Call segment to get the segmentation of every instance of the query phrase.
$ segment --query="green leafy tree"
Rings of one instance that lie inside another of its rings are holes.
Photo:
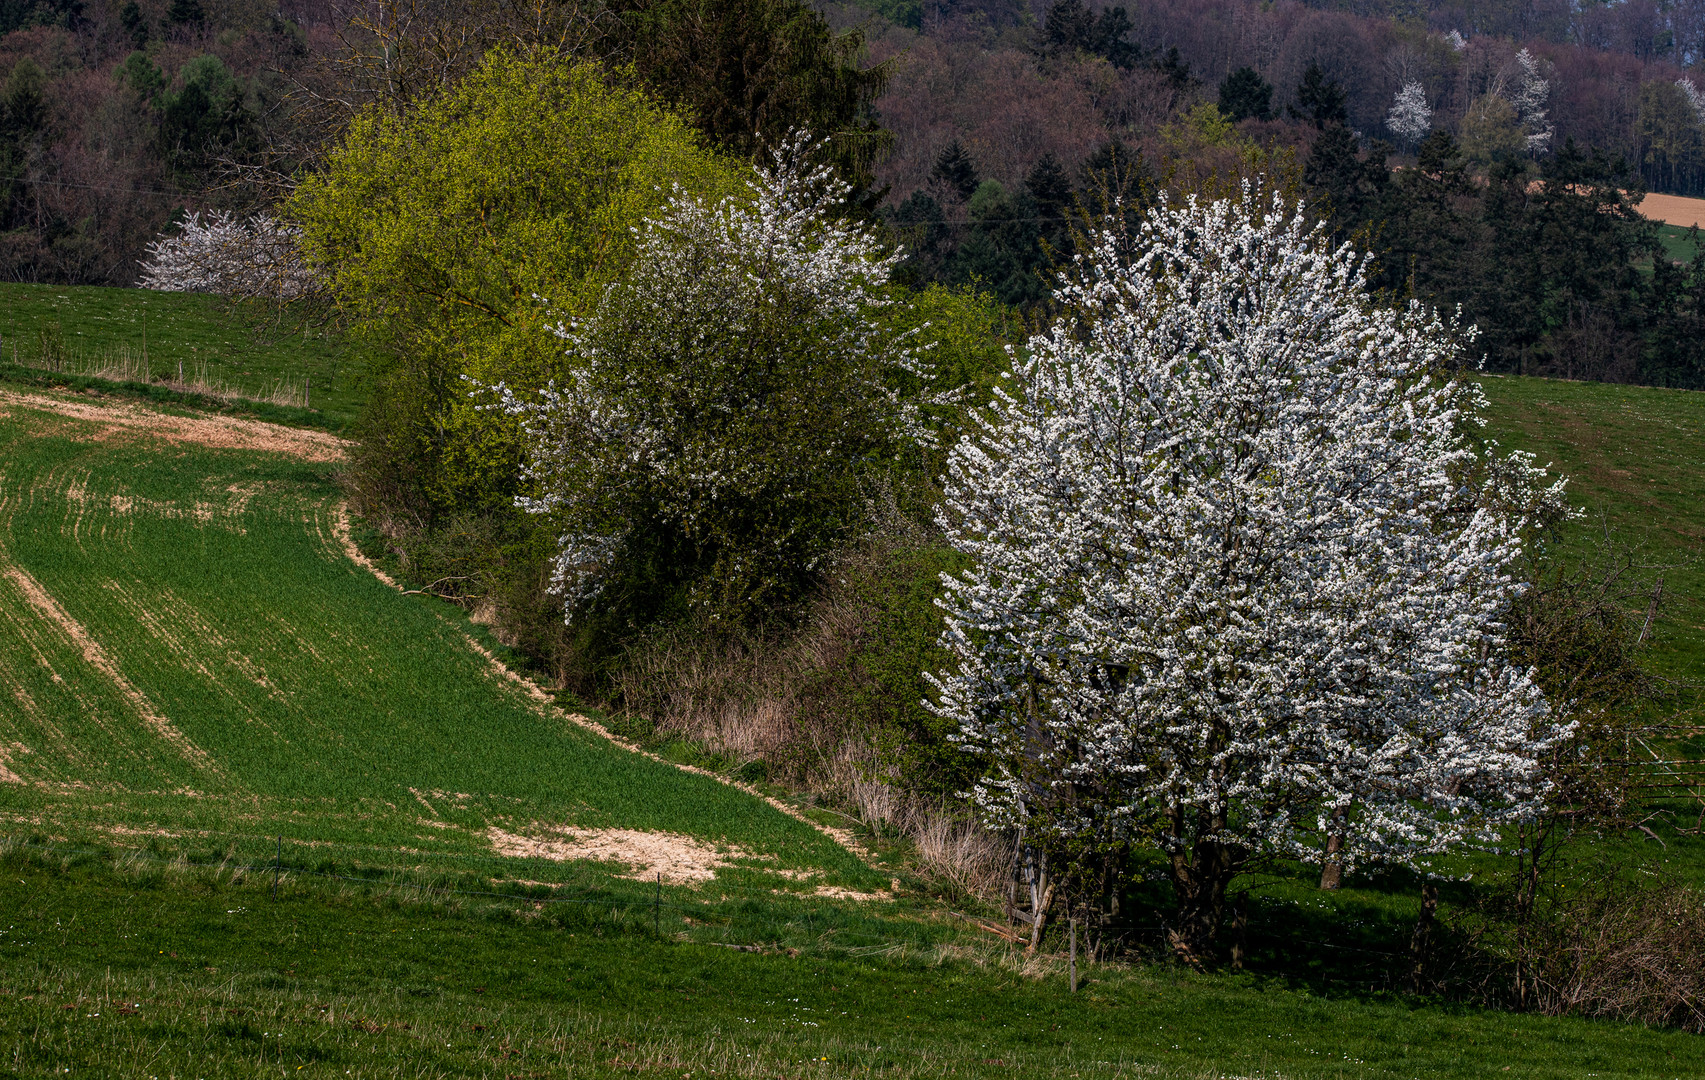
[[[1677,82],[1659,81],[1642,85],[1637,126],[1640,145],[1642,175],[1650,187],[1691,196],[1705,190],[1705,127],[1687,92]]]
[[[1386,163],[1388,147],[1378,142],[1364,159],[1354,135],[1343,125],[1332,125],[1316,137],[1304,170],[1304,181],[1324,198],[1327,221],[1335,239],[1345,241],[1358,230],[1374,228],[1383,217],[1385,198],[1390,190],[1390,171]]]
[[[1219,90],[1219,110],[1234,122],[1246,119],[1268,120],[1273,117],[1271,101],[1274,87],[1264,80],[1252,67],[1243,67],[1231,73],[1221,84]]]
[[[1526,150],[1527,141],[1516,108],[1502,97],[1487,93],[1474,101],[1461,121],[1459,128],[1460,141],[1463,151],[1470,161],[1483,165],[1490,165],[1503,160],[1519,156]]]
[[[120,11],[120,25],[138,50],[146,45],[150,35],[147,19],[136,0],[127,0]]]
[[[40,155],[42,136],[48,124],[48,102],[46,96],[46,72],[32,59],[25,57],[14,64],[0,90],[0,228],[11,228],[21,223],[28,186],[22,182],[31,164]]]
[[[524,59],[499,51],[451,91],[402,116],[374,107],[356,119],[320,173],[301,184],[285,215],[302,226],[309,256],[327,270],[345,313],[365,336],[394,357],[383,375],[358,470],[377,511],[422,527],[453,511],[507,513],[514,494],[518,455],[513,424],[473,408],[463,392],[462,376],[532,388],[561,373],[560,351],[546,330],[561,317],[587,311],[622,271],[633,249],[633,229],[662,204],[674,184],[700,193],[733,190],[740,170],[703,146],[686,122],[638,89],[613,85],[603,68],[546,57]]]
[[[969,200],[981,185],[974,159],[956,138],[938,156],[931,170],[931,179],[940,183],[962,200]]]
[[[548,518],[561,541],[554,577],[574,617],[604,622],[617,634],[680,613],[720,629],[762,624],[809,592],[813,573],[865,516],[862,477],[926,439],[927,427],[914,401],[932,388],[933,371],[875,315],[893,261],[867,227],[835,221],[846,190],[827,166],[807,167],[810,146],[803,139],[786,146],[772,169],[759,170],[748,195],[713,202],[680,194],[643,229],[631,268],[583,320],[562,330],[569,358],[567,377],[533,397],[500,387],[504,409],[524,425],[527,477],[539,493],[525,505]]]
[[[246,101],[245,89],[216,55],[202,55],[185,64],[180,74],[181,85],[177,90],[160,93],[156,100],[160,110],[159,138],[166,157],[180,184],[190,187],[204,186],[211,168],[221,159],[242,157],[259,146],[254,117]]]

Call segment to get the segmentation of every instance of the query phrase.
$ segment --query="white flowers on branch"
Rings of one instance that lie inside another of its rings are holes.
[[[862,502],[857,479],[866,462],[928,438],[916,408],[931,371],[873,318],[894,260],[865,226],[837,220],[836,210],[848,189],[828,169],[809,166],[810,143],[793,139],[750,181],[751,196],[711,203],[678,191],[660,216],[644,225],[632,267],[586,319],[558,330],[568,344],[568,376],[533,399],[499,386],[503,408],[523,422],[527,476],[538,492],[521,505],[562,525],[555,583],[574,607],[598,597],[621,568],[648,559],[688,575],[689,600],[712,618],[732,618],[785,599],[850,527]]]
[[[1420,307],[1381,309],[1366,296],[1363,258],[1328,241],[1283,200],[1244,189],[1239,197],[1159,205],[1131,244],[1103,235],[1055,295],[1065,314],[1029,342],[1010,387],[981,413],[981,434],[953,449],[941,525],[974,568],[947,579],[945,643],[957,665],[935,678],[938,712],[958,723],[964,745],[995,763],[973,794],[990,824],[1023,827],[1036,844],[1065,849],[1127,844],[1164,853],[1181,904],[1173,945],[1195,957],[1214,936],[1227,883],[1257,855],[1319,860],[1326,835],[1343,834],[1343,859],[1404,862],[1491,837],[1498,824],[1534,812],[1544,795],[1534,757],[1560,733],[1538,688],[1502,660],[1502,613],[1523,588],[1512,576],[1529,515],[1562,499],[1526,456],[1489,459],[1468,436],[1481,400],[1476,386],[1439,374],[1455,356],[1452,329]],[[1493,474],[1497,498],[1481,497],[1470,478]]]
[[[164,236],[148,245],[140,280],[142,287],[165,291],[206,292],[237,299],[299,300],[319,292],[323,279],[301,259],[300,230],[259,214],[242,219],[227,211],[210,211],[204,218],[200,212],[190,212],[176,235]]]

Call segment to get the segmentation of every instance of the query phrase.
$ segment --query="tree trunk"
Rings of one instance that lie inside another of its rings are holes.
[[[1049,872],[1045,853],[1032,845],[1025,845],[1023,856],[1023,870],[1031,901],[1030,923],[1031,933],[1028,950],[1034,952],[1040,943],[1048,910],[1052,902],[1054,891],[1054,883]]]
[[[1342,879],[1342,851],[1345,839],[1343,828],[1345,813],[1344,808],[1339,808],[1333,813],[1326,844],[1325,855],[1319,885],[1321,890],[1335,890],[1340,887]]]
[[[1172,855],[1170,870],[1178,904],[1175,922],[1168,932],[1168,941],[1178,958],[1195,967],[1204,967],[1213,956],[1214,945],[1223,919],[1227,889],[1241,868],[1241,852],[1218,842],[1199,839],[1187,852],[1181,851]],[[1204,823],[1198,835],[1213,835],[1225,827],[1222,819]]]
[[[1413,931],[1410,946],[1411,968],[1409,978],[1410,992],[1422,993],[1426,986],[1426,972],[1432,941],[1432,936],[1438,900],[1438,886],[1432,879],[1424,879],[1422,885],[1422,900],[1420,913]]]

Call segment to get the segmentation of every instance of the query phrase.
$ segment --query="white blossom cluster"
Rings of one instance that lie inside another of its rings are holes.
[[[677,191],[662,214],[642,227],[633,267],[587,319],[557,327],[568,344],[569,374],[532,401],[500,385],[501,408],[521,420],[529,449],[525,475],[539,494],[518,501],[529,512],[554,514],[566,525],[555,566],[555,586],[572,607],[600,595],[610,563],[638,523],[636,507],[690,535],[707,535],[732,505],[762,501],[772,507],[807,497],[822,475],[845,469],[864,452],[873,426],[915,441],[929,441],[917,407],[935,399],[901,392],[901,383],[928,384],[929,367],[871,317],[898,254],[887,253],[867,225],[837,219],[836,210],[850,189],[829,168],[809,164],[814,145],[802,134],[786,142],[750,181],[751,196],[711,203]]]
[[[1680,89],[1693,111],[1696,124],[1705,127],[1705,94],[1694,84],[1690,78],[1683,77],[1676,80],[1676,86]]]
[[[228,211],[211,211],[204,218],[200,212],[189,213],[176,236],[163,236],[148,245],[140,280],[142,287],[165,291],[205,292],[241,299],[261,298],[288,301],[315,294],[321,287],[321,277],[302,258],[300,246],[301,230],[260,214],[241,219]]]
[[[1430,130],[1432,125],[1432,111],[1428,105],[1425,89],[1419,82],[1412,81],[1405,84],[1398,92],[1385,124],[1402,143],[1412,145],[1420,142]]]
[[[1065,838],[1094,835],[1180,854],[1202,840],[1258,853],[1317,859],[1323,833],[1343,831],[1345,860],[1413,860],[1470,841],[1489,842],[1497,824],[1535,812],[1545,796],[1535,757],[1565,732],[1527,672],[1503,662],[1501,615],[1523,587],[1512,574],[1530,515],[1557,508],[1563,495],[1527,457],[1475,448],[1478,387],[1438,374],[1454,359],[1453,328],[1414,303],[1399,311],[1375,306],[1366,295],[1363,258],[1332,246],[1295,208],[1245,187],[1240,197],[1159,204],[1130,248],[1104,235],[1054,294],[1066,314],[1029,341],[1010,386],[980,413],[980,435],[953,448],[940,525],[974,568],[945,580],[946,645],[957,665],[933,678],[937,713],[958,723],[962,744],[994,763],[972,793],[989,822]],[[1491,473],[1497,490],[1488,494],[1468,478]]]

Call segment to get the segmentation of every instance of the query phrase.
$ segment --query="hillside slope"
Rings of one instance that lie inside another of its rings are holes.
[[[1559,553],[1570,559],[1602,560],[1617,549],[1632,549],[1650,577],[1663,579],[1663,600],[1652,659],[1659,670],[1672,677],[1693,680],[1705,677],[1705,392],[1543,379],[1507,377],[1481,381],[1490,402],[1489,430],[1507,446],[1531,451],[1569,481],[1569,499],[1584,515],[1569,526]]]
[[[822,832],[741,791],[623,749],[540,703],[479,648],[460,614],[435,601],[401,594],[352,561],[332,469],[342,447],[332,436],[244,421],[0,390],[0,782],[0,829],[73,839],[143,838],[176,850],[272,854],[272,836],[381,863],[475,865],[501,857],[521,861],[531,879],[561,880],[571,858],[621,863],[632,873],[682,882],[744,878],[766,886],[880,888],[885,882]]]

